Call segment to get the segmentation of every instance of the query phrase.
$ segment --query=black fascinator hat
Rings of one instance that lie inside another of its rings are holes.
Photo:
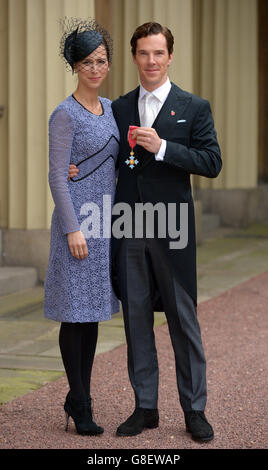
[[[63,32],[60,43],[60,55],[64,60],[68,70],[74,70],[74,64],[82,60],[90,54],[102,44],[103,44],[106,50],[109,64],[111,63],[113,47],[113,42],[109,33],[93,19],[88,19],[84,20],[79,18],[65,18],[59,21]]]

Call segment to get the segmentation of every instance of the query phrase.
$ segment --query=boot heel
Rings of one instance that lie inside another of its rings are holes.
[[[69,419],[70,415],[66,412],[65,411],[66,425],[65,430],[67,433],[68,429]]]

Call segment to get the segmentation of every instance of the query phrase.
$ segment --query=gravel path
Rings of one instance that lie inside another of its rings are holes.
[[[174,357],[166,324],[155,328],[160,372],[159,401],[160,425],[158,429],[148,430],[135,437],[115,437],[116,427],[133,411],[134,403],[133,394],[129,384],[126,363],[126,346],[121,346],[110,352],[101,354],[95,360],[92,381],[92,394],[94,398],[94,412],[97,423],[104,426],[105,430],[103,436],[91,437],[77,435],[71,419],[68,434],[64,430],[65,422],[63,408],[64,399],[68,389],[66,378],[64,377],[37,390],[3,405],[0,411],[0,448],[5,449],[191,449],[198,448],[223,449],[267,449],[267,429],[265,429],[265,412],[267,408],[265,388],[267,380],[265,359],[267,352],[268,271],[234,288],[215,298],[202,303],[198,307],[198,313],[207,360],[208,396],[206,415],[214,428],[215,436],[214,440],[205,444],[195,443],[185,431],[183,414],[179,404],[175,376]]]

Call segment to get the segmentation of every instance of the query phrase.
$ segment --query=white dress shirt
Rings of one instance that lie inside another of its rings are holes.
[[[145,101],[145,95],[148,94],[152,95],[154,99],[151,101],[150,108],[150,117],[152,122],[149,123],[150,127],[153,123],[164,103],[169,93],[171,88],[171,84],[169,78],[167,78],[166,82],[158,88],[152,91],[153,92],[148,92],[141,84],[140,87],[138,103],[138,108],[140,117],[141,125],[142,126],[144,125],[143,121]],[[165,155],[166,147],[166,140],[162,139],[162,143],[158,153],[154,155],[156,160],[163,160]]]

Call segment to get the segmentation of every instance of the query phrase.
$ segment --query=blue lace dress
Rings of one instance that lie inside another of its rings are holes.
[[[109,320],[112,314],[119,311],[119,303],[113,291],[110,276],[111,267],[110,244],[111,240],[109,234],[111,210],[115,189],[115,163],[118,152],[119,132],[112,113],[110,100],[100,97],[103,110],[103,114],[99,116],[91,113],[85,108],[71,95],[58,106],[50,116],[49,125],[49,182],[55,205],[51,223],[50,253],[44,288],[44,312],[46,317],[61,322],[95,322]],[[81,230],[85,236],[88,248],[88,257],[82,260],[73,257],[70,252],[67,239],[67,233]],[[69,163],[77,165],[80,170],[78,176],[67,182]]]

